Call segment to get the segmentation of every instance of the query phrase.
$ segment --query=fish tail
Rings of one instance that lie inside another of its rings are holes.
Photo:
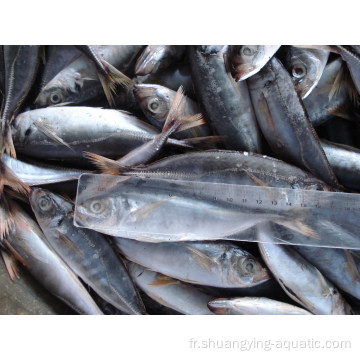
[[[30,193],[30,189],[28,185],[18,178],[16,174],[10,169],[0,160],[0,195],[1,195],[3,191],[4,185],[6,185],[10,187],[16,191],[25,195],[27,195]]]
[[[15,148],[13,143],[11,129],[8,122],[3,120],[1,121],[1,125],[0,132],[1,130],[0,137],[0,159],[2,155],[5,151],[10,157],[16,158],[16,153]]]
[[[16,278],[19,278],[19,269],[16,260],[13,256],[9,254],[5,251],[1,250],[1,254],[5,264],[5,266],[10,277],[13,282],[14,280],[15,282]]]
[[[187,130],[192,128],[197,127],[206,123],[206,122],[201,113],[197,113],[199,114],[194,114],[189,116],[181,117],[179,120],[180,124],[176,131],[177,132],[179,132]]]
[[[5,245],[5,239],[8,235],[11,229],[14,225],[15,223],[12,214],[11,214],[8,202],[5,196],[1,196],[0,201],[0,235],[1,245]]]
[[[357,108],[360,106],[359,94],[353,81],[349,70],[345,63],[343,62],[333,84],[328,96],[330,101],[343,90],[345,90],[350,100],[351,104]]]
[[[128,170],[129,169],[125,167],[120,164],[116,161],[93,153],[88,152],[84,152],[83,154],[85,158],[89,159],[102,173],[110,174],[115,175],[120,175],[124,170]]]
[[[120,85],[127,88],[133,84],[133,81],[128,77],[105,60],[101,58],[101,61],[106,71],[106,74],[98,73],[100,81],[104,90],[105,94],[110,106],[115,108],[115,103],[114,99],[113,94],[116,94],[116,85]]]

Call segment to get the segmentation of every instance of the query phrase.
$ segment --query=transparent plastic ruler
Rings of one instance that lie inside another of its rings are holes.
[[[151,242],[225,239],[229,240],[258,241],[257,225],[266,222],[270,224],[272,242],[284,244],[360,249],[360,194],[356,194],[242,185],[148,178],[105,175],[83,174],[79,180],[74,219],[75,226],[89,228],[110,235]]]

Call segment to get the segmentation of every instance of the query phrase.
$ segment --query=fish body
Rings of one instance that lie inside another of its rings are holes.
[[[67,200],[46,190],[36,189],[31,193],[30,201],[33,211],[49,242],[56,251],[75,273],[80,277],[100,295],[104,299],[114,306],[123,311],[130,314],[145,314],[145,309],[141,300],[123,264],[109,244],[101,234],[85,229],[76,228],[73,224],[73,205]]]
[[[321,146],[319,139],[312,125],[296,90],[289,74],[279,60],[273,57],[262,70],[248,81],[252,100],[258,121],[263,134],[273,151],[282,159],[298,166],[308,171],[327,182],[330,186],[339,187],[338,182]]]
[[[297,251],[312,264],[321,271],[322,274],[340,289],[350,294],[360,300],[360,274],[355,261],[349,250],[332,248],[322,248],[310,246],[296,246]]]
[[[267,224],[258,225],[259,248],[263,259],[270,270],[288,296],[314,314],[331,315],[340,315],[351,314],[351,308],[343,298],[339,292],[331,282],[325,278],[317,268],[312,265],[290,246],[273,244],[271,238],[271,227]]]
[[[201,151],[167,157],[138,169],[129,169],[121,173],[127,176],[140,176],[165,179],[222,183],[242,185],[256,185],[273,186],[289,188],[302,188],[311,190],[331,190],[322,180],[317,178],[297,167],[280,160],[266,156],[244,152],[221,150],[211,150],[207,151]]]
[[[77,180],[81,174],[85,173],[88,171],[77,169],[63,168],[58,166],[46,164],[42,164],[38,162],[30,161],[31,160],[24,161],[17,159],[12,158],[4,154],[2,158],[3,163],[16,174],[16,176],[26,184],[30,186],[33,186],[49,184],[73,180]]]
[[[186,284],[158,273],[148,270],[135,263],[131,263],[128,265],[129,271],[137,286],[149,296],[160,304],[187,315],[213,315],[213,313],[208,309],[207,304],[213,297],[198,290],[190,284]]]
[[[216,299],[209,302],[208,306],[215,314],[224,315],[312,315],[311,313],[299,307],[282,302],[262,297],[239,297],[241,298],[221,299]]]
[[[226,287],[231,288],[245,288],[255,286],[269,280],[269,275],[267,271],[256,258],[246,251],[235,245],[221,241],[195,242],[149,243],[122,238],[114,238],[114,244],[126,258],[149,269],[182,281],[191,283],[218,287],[222,288]]]
[[[314,127],[318,126],[335,116],[330,113],[339,108],[348,102],[349,100],[346,89],[342,86],[337,93],[330,97],[334,84],[335,80],[342,66],[342,62],[341,58],[337,58],[326,66],[318,83],[306,99],[304,99],[304,105],[311,121]]]
[[[169,241],[209,240],[229,237],[251,228],[255,225],[264,221],[282,219],[283,217],[262,209],[255,213],[252,208],[240,205],[229,207],[228,202],[213,202],[211,197],[204,196],[200,199],[184,189],[173,184],[167,185],[162,182],[144,186],[145,181],[140,178],[126,178],[112,177],[109,184],[105,177],[101,182],[101,191],[94,189],[94,196],[78,198],[76,222],[81,226],[89,226],[96,230],[112,236],[120,236],[138,240],[154,242]],[[81,183],[91,192],[93,187],[92,180],[84,175]]]
[[[24,259],[26,266],[32,275],[48,290],[80,314],[102,314],[101,310],[97,306],[77,277],[64,262],[55,252],[48,242],[35,221],[13,202],[10,202],[11,210],[11,215],[14,219],[14,223],[7,237],[7,241],[14,250]]]
[[[4,102],[1,114],[1,125],[0,150],[1,154],[5,151],[15,158],[16,154],[11,137],[11,132],[10,125],[14,117],[21,107],[35,80],[40,59],[40,53],[41,47],[38,45],[3,45],[4,63],[5,87]]]
[[[354,147],[346,145],[336,143],[332,142],[322,139],[321,144],[329,162],[341,184],[346,187],[355,190],[360,191],[360,150]]]
[[[47,84],[63,69],[67,66],[78,57],[82,54],[75,46],[69,45],[50,45],[46,47],[46,61],[43,72],[41,78],[41,89]]]
[[[189,51],[190,67],[195,90],[200,103],[204,111],[205,117],[215,133],[223,137],[222,142],[227,149],[234,150],[243,150],[257,153],[261,153],[261,139],[254,111],[251,102],[247,86],[245,82],[236,83],[227,70],[225,64],[224,56],[227,56],[227,46],[190,46]]]
[[[116,110],[87,107],[75,107],[66,106],[62,107],[53,107],[28,111],[18,115],[14,122],[13,131],[14,144],[18,152],[32,157],[52,159],[83,159],[83,152],[88,151],[110,157],[119,157],[125,155],[132,150],[155,138],[158,132],[155,128],[126,112]],[[169,139],[168,142],[184,148],[190,147],[179,140]]]

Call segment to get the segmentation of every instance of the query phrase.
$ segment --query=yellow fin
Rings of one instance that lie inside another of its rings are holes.
[[[170,277],[166,276],[167,275],[163,275],[159,274],[161,275],[157,275],[156,280],[150,283],[149,285],[154,286],[155,286],[174,285],[179,283],[179,281]]]
[[[216,264],[217,264],[217,261],[214,259],[205,254],[199,250],[184,242],[180,244],[184,246],[192,253],[192,255],[194,258],[198,263],[201,266],[206,270],[209,271],[211,270],[211,265]]]
[[[6,252],[2,250],[1,249],[1,254],[5,264],[7,270],[10,277],[12,281],[15,281],[17,277],[18,279],[19,277],[19,270],[16,261],[14,257],[10,255]]]

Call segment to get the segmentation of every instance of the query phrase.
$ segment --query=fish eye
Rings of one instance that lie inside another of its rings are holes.
[[[249,46],[243,46],[240,51],[241,51],[242,55],[249,56],[250,56],[254,55],[255,51],[255,49]]]
[[[52,207],[52,203],[48,196],[43,196],[39,198],[38,203],[39,206],[42,211],[47,211]]]
[[[300,64],[296,65],[295,65],[292,70],[292,76],[298,79],[300,79],[304,77],[306,73],[306,69],[304,65]]]
[[[90,203],[89,210],[93,213],[97,215],[102,214],[106,208],[106,204],[103,201],[99,200],[95,200]]]
[[[55,91],[53,92],[52,92],[50,96],[50,100],[52,104],[57,104],[61,102],[62,98],[61,93],[60,95],[59,91]]]
[[[159,100],[157,99],[155,99],[151,101],[148,105],[148,109],[153,112],[156,112],[158,109],[160,105]]]
[[[254,271],[255,267],[255,261],[252,259],[246,259],[243,264],[243,266],[247,273],[252,273]]]

